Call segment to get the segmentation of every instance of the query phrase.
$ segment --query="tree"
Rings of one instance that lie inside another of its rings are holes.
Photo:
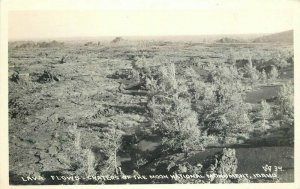
[[[248,137],[249,132],[252,128],[248,116],[248,112],[249,106],[243,101],[244,88],[240,81],[241,77],[238,72],[235,66],[227,66],[221,63],[217,63],[215,64],[204,67],[206,73],[208,73],[206,82],[203,82],[203,78],[196,75],[192,80],[194,83],[192,91],[196,91],[193,97],[195,104],[195,109],[198,114],[200,128],[202,132],[207,134],[207,136],[213,136],[218,137],[220,143],[234,142],[241,137]]]
[[[251,82],[252,85],[256,83],[258,81],[259,77],[259,73],[255,66],[254,67],[252,61],[251,57],[249,57],[247,66],[246,67],[246,77],[250,78]]]
[[[106,162],[106,169],[103,169],[107,171],[105,173],[102,169],[102,173],[104,172],[105,174],[110,173],[108,174],[118,173],[119,163],[118,165],[117,156],[118,151],[121,146],[121,142],[122,132],[116,128],[116,124],[113,122],[109,124],[109,128],[110,128],[108,131],[103,133],[103,147],[102,145],[103,150],[105,150],[106,155],[108,158]]]
[[[267,75],[264,69],[263,69],[261,73],[261,74],[260,78],[263,83],[265,83],[267,80]]]
[[[293,83],[291,82],[288,83],[283,85],[281,88],[279,95],[279,106],[278,115],[280,118],[280,125],[281,129],[285,132],[285,136],[289,139],[289,143],[292,144],[294,139],[294,92]]]
[[[117,153],[121,145],[121,140],[122,132],[116,128],[116,124],[110,121],[108,129],[98,134],[99,139],[98,143],[102,146],[86,146],[82,144],[82,140],[85,136],[80,130],[75,123],[72,127],[69,128],[70,135],[72,136],[72,144],[64,144],[64,152],[65,156],[63,156],[63,161],[69,161],[71,171],[65,172],[71,175],[76,175],[80,177],[85,178],[88,176],[92,176],[97,174],[102,175],[112,175],[120,173],[119,163],[117,160]],[[78,184],[78,181],[75,182]]]
[[[261,106],[260,115],[262,119],[262,123],[261,128],[264,130],[268,129],[270,127],[267,126],[269,118],[270,119],[272,115],[272,113],[271,108],[269,104],[264,100],[261,101]]]
[[[96,164],[95,160],[95,156],[92,150],[87,148],[82,148],[81,143],[81,138],[82,138],[80,129],[78,129],[77,124],[73,124],[70,128],[69,131],[71,135],[72,135],[74,140],[73,143],[73,148],[68,149],[68,153],[70,160],[72,168],[74,169],[75,175],[85,177],[96,174],[95,165]],[[78,184],[78,181],[75,182]]]
[[[162,136],[162,144],[165,151],[181,151],[186,153],[190,150],[201,148],[200,143],[200,131],[197,125],[198,121],[197,114],[191,110],[191,104],[188,98],[185,98],[187,93],[184,87],[179,84],[176,78],[175,64],[170,63],[160,67],[159,70],[159,77],[156,79],[149,79],[148,84],[149,89],[147,106],[149,111],[149,119],[152,124],[152,127],[155,132]]]
[[[275,81],[278,77],[279,76],[277,68],[274,66],[273,65],[269,74],[269,80],[271,81]]]

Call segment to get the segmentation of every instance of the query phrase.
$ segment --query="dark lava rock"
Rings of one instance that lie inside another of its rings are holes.
[[[37,82],[42,83],[46,83],[55,81],[59,81],[60,79],[54,74],[53,74],[49,71],[46,70],[42,73],[44,74],[41,74],[37,80]]]

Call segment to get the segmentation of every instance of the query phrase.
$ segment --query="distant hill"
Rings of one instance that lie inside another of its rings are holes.
[[[289,30],[287,31],[286,31],[278,33],[267,35],[257,38],[252,41],[255,43],[293,43],[293,30]]]
[[[121,37],[117,37],[115,38],[111,41],[111,44],[116,44],[121,42],[125,40]]]
[[[218,40],[214,41],[217,43],[244,43],[245,41],[232,38],[231,38],[226,37],[222,38]]]
[[[19,41],[9,42],[9,48],[41,48],[58,47],[62,47],[64,46],[64,42],[60,42],[53,40],[51,41],[42,41],[38,42],[30,41]]]

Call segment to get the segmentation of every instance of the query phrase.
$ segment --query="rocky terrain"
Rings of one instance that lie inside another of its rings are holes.
[[[290,95],[290,88],[282,89],[286,84],[293,88],[293,46],[286,44],[278,45],[234,44],[229,46],[221,44],[197,44],[181,42],[137,41],[125,41],[121,38],[117,38],[111,43],[70,43],[51,42],[40,43],[28,42],[9,45],[9,167],[11,184],[83,184],[138,183],[228,183],[251,182],[293,182],[293,113],[287,107],[282,114],[280,107],[290,103],[289,99],[282,99],[284,91]],[[267,162],[273,162],[272,166],[283,166],[283,170],[277,178],[231,177],[216,177],[207,175],[261,174],[272,174],[261,169]],[[224,119],[234,121],[233,112],[247,111],[247,120],[239,120],[246,124],[234,123],[238,127],[246,130],[233,134],[223,134],[237,131],[217,128],[225,126]],[[167,122],[162,125],[160,120],[168,120],[174,128],[179,119],[191,129],[197,129],[178,132],[169,127]],[[226,88],[234,85],[235,81],[240,81],[243,98],[230,99],[237,94]],[[196,117],[212,116],[202,108],[226,113],[222,116],[202,121]],[[132,179],[87,179],[92,175],[120,177],[130,175]],[[200,144],[189,141],[191,134],[197,135],[200,140]],[[172,177],[176,175],[201,175],[201,178]],[[236,108],[228,108],[233,114],[228,114],[223,109],[230,102]],[[163,179],[149,179],[150,175],[169,175]],[[52,179],[52,176],[69,176],[73,179]],[[216,90],[217,86],[222,87],[222,93],[213,93],[208,90]],[[215,106],[222,103],[220,94],[227,100],[223,106]],[[220,79],[215,79],[221,76],[228,80],[227,84]],[[153,93],[164,90],[167,94]],[[234,66],[238,71],[231,70],[230,65]],[[191,112],[184,117],[181,112]],[[147,179],[136,179],[144,175]],[[260,150],[265,150],[263,154],[258,155]],[[282,159],[277,156],[284,153]],[[205,127],[211,123],[213,127]],[[213,65],[220,67],[209,67]]]

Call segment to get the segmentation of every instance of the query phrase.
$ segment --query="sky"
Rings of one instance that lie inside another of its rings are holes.
[[[8,7],[8,36],[9,40],[22,39],[51,38],[78,37],[124,36],[188,35],[227,34],[243,34],[266,33],[273,33],[293,29],[294,18],[292,1],[280,1],[273,0],[272,3],[267,0],[262,3],[258,1],[237,0],[225,1],[213,0],[209,1],[193,0],[179,1],[175,0],[171,1],[167,0],[153,1],[134,0],[122,1],[118,0],[104,1],[105,0],[74,1],[62,0],[58,1],[38,0],[40,1],[27,0],[25,5],[23,1],[13,0]],[[31,1],[36,2],[32,4],[27,3]]]

